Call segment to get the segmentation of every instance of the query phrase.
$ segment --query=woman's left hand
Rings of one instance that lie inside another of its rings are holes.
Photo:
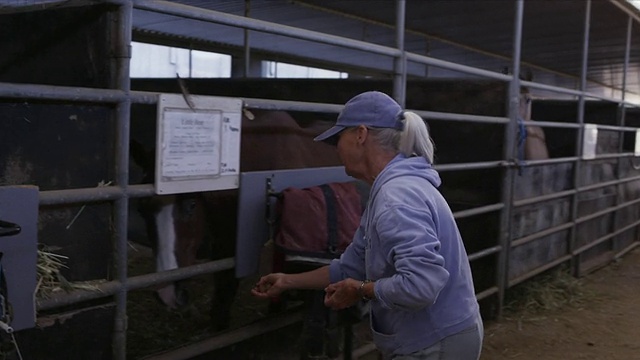
[[[359,291],[359,289],[361,282],[350,278],[329,285],[325,289],[325,295],[324,302],[325,306],[329,307],[335,310],[345,309],[357,303],[361,298]]]

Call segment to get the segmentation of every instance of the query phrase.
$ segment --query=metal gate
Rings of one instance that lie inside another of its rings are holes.
[[[391,47],[166,1],[136,0],[93,1],[89,6],[101,6],[100,13],[108,15],[104,27],[111,34],[107,45],[111,64],[109,86],[92,88],[51,84],[0,82],[0,99],[6,102],[96,104],[111,109],[115,125],[112,142],[116,160],[111,169],[115,179],[110,186],[64,188],[39,191],[40,208],[110,203],[113,216],[113,254],[117,276],[98,285],[99,291],[77,291],[37,301],[37,311],[47,311],[111,296],[115,302],[112,350],[114,359],[126,359],[127,296],[130,291],[169,281],[173,281],[233,268],[236,259],[230,258],[166,272],[130,277],[127,272],[128,251],[127,236],[130,199],[156,195],[152,184],[129,185],[129,147],[132,104],[157,104],[159,93],[131,91],[129,73],[134,10],[294,38],[371,53],[394,61],[393,96],[403,105],[407,96],[407,68],[412,63],[464,74],[469,77],[490,79],[508,84],[507,116],[487,116],[414,110],[430,122],[443,121],[455,126],[468,123],[499,124],[504,128],[504,153],[502,159],[494,161],[443,164],[435,167],[442,173],[482,169],[499,169],[502,175],[500,202],[458,211],[453,214],[459,220],[489,213],[500,213],[499,239],[493,245],[470,254],[471,263],[490,258],[496,258],[495,277],[477,293],[478,300],[493,299],[500,314],[506,293],[511,287],[559,265],[570,263],[576,276],[603,265],[637,247],[640,175],[633,163],[635,155],[623,142],[624,134],[634,135],[638,125],[628,126],[626,120],[635,114],[637,103],[627,100],[627,71],[630,65],[632,28],[638,22],[638,15],[616,1],[607,2],[607,6],[615,7],[628,20],[620,91],[611,96],[587,91],[592,0],[584,1],[583,36],[580,77],[576,89],[523,80],[513,74],[521,74],[521,56],[525,1],[514,1],[512,45],[509,74],[443,60],[405,50],[405,23],[407,2],[396,0],[395,46]],[[575,134],[575,155],[523,163],[517,153],[518,126],[537,126],[547,129],[571,129]],[[518,118],[519,94],[522,86],[532,89],[576,99],[576,122],[547,121],[523,122]],[[235,330],[226,336],[211,339],[166,356],[184,359],[229,345],[300,320],[299,313],[288,317],[268,318],[261,324]],[[340,105],[250,98],[242,98],[246,109],[271,109],[335,113],[340,110]],[[615,109],[616,124],[587,124],[585,110],[593,99],[612,104]],[[613,150],[587,157],[583,153],[585,133],[595,128],[602,135],[613,134]],[[3,11],[4,17],[44,10],[50,12],[65,1],[31,1]],[[537,264],[521,267],[518,262],[541,252],[546,255]],[[532,226],[524,220],[549,213],[557,215],[552,221],[541,221]],[[552,184],[544,191],[535,190],[531,182]],[[560,178],[570,179],[562,184],[555,182]],[[521,175],[523,171],[528,177],[526,181]]]

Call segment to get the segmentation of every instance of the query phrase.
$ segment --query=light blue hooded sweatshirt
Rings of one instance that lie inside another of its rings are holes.
[[[469,263],[461,237],[449,206],[437,188],[441,182],[439,175],[423,157],[406,157],[398,154],[382,171],[374,181],[368,204],[352,242],[339,259],[334,259],[330,265],[330,279],[332,283],[348,278],[375,281],[374,290],[376,299],[371,301],[369,314],[374,343],[387,358],[395,355],[408,354],[427,348],[444,338],[471,327],[480,321],[479,308],[475,295]]]

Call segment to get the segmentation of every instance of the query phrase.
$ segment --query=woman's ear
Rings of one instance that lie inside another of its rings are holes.
[[[368,129],[367,127],[363,125],[359,125],[357,129],[357,142],[361,144],[366,140],[368,133]]]

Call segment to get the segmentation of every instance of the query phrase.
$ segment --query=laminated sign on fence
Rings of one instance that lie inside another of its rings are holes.
[[[155,189],[158,194],[167,194],[219,190],[237,188],[239,183],[240,155],[241,116],[242,103],[241,99],[206,96],[189,96],[188,103],[184,96],[175,94],[161,94],[158,103]]]

